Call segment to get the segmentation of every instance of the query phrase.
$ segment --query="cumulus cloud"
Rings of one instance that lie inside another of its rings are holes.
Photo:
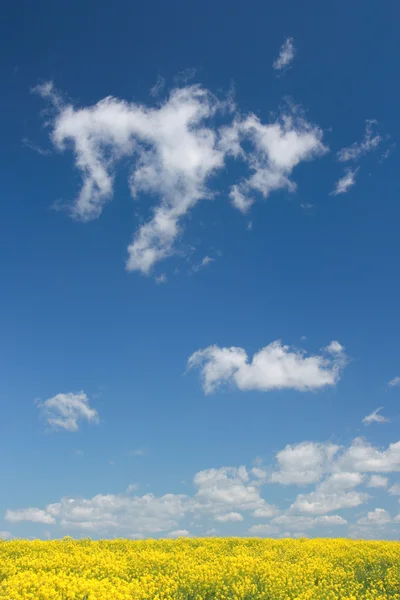
[[[73,432],[79,430],[79,423],[83,421],[98,423],[99,419],[97,411],[91,407],[86,393],[82,391],[77,393],[61,393],[42,402],[38,402],[37,404],[48,424],[55,429],[62,429]]]
[[[371,525],[380,526],[385,525],[392,520],[390,514],[385,509],[379,508],[375,508],[375,510],[368,512],[367,516],[359,519],[357,522],[360,525]]]
[[[316,517],[310,517],[287,515],[282,515],[273,519],[271,523],[281,526],[286,530],[291,532],[294,531],[302,531],[320,526],[326,527],[347,525],[347,521],[339,515],[327,515]]]
[[[353,491],[353,489],[363,483],[364,477],[360,473],[346,472],[332,474],[319,484],[314,491],[308,494],[299,494],[290,508],[290,512],[297,512],[311,514],[323,515],[330,512],[346,508],[353,508],[365,502],[369,498],[367,493]]]
[[[250,478],[247,469],[243,467],[224,467],[217,469],[208,469],[198,472],[195,476],[193,482],[197,490],[194,499],[194,509],[202,512],[206,512],[212,514],[224,514],[230,509],[234,508],[238,510],[245,511],[255,510],[257,508],[265,508],[268,506],[265,501],[261,496],[259,487],[255,481]]]
[[[400,471],[400,442],[391,443],[386,450],[381,450],[371,444],[363,438],[356,438],[348,448],[344,450],[338,459],[335,465],[336,470],[355,472],[370,472],[383,473],[396,472]]]
[[[365,126],[365,131],[363,140],[359,142],[355,142],[351,145],[343,148],[338,152],[337,157],[340,162],[357,161],[364,155],[378,147],[382,140],[381,136],[373,132],[374,127],[378,124],[376,120],[367,120]]]
[[[222,146],[228,154],[242,158],[247,164],[252,174],[248,178],[244,178],[230,189],[230,197],[233,205],[245,214],[254,202],[256,193],[266,198],[274,191],[281,189],[286,189],[291,192],[296,191],[296,185],[290,176],[294,168],[302,161],[308,161],[323,155],[327,152],[327,148],[322,142],[322,130],[312,125],[298,115],[288,113],[281,116],[277,121],[267,124],[262,124],[256,115],[250,115],[242,120],[237,120],[229,127],[224,128],[222,132]],[[249,146],[245,154],[242,148],[243,141]]]
[[[254,535],[290,536],[325,527],[345,526],[347,522],[337,511],[357,508],[370,498],[361,487],[388,487],[388,478],[377,473],[376,469],[400,470],[399,466],[393,456],[393,443],[385,450],[380,450],[362,441],[362,447],[367,449],[367,456],[354,456],[354,447],[360,448],[360,440],[355,440],[348,448],[340,447],[331,443],[304,442],[285,448],[277,453],[278,470],[268,476],[268,471],[256,472],[260,467],[249,470],[244,466],[212,468],[199,471],[193,478],[194,490],[192,494],[179,494],[169,493],[159,496],[152,494],[137,495],[137,484],[129,485],[125,492],[118,494],[100,494],[87,498],[64,498],[43,508],[25,508],[5,511],[5,520],[11,523],[30,522],[55,526],[66,532],[106,537],[122,536],[137,539],[158,534],[173,537],[189,535],[187,524],[208,529],[212,522],[226,523],[225,527],[233,527],[249,518],[269,521],[251,526],[248,532]],[[310,493],[299,493],[288,509],[283,510],[267,501],[262,491],[271,489],[268,484],[273,482],[285,485],[293,484],[307,486],[314,482],[317,486]],[[376,508],[356,523],[349,523],[349,533],[369,537],[369,525],[384,524],[386,512]],[[400,495],[399,483],[389,488],[389,494]],[[400,522],[399,515],[390,521],[393,525]],[[372,475],[367,475],[372,468]]]
[[[56,521],[54,517],[46,511],[38,508],[25,508],[27,509],[7,510],[5,514],[5,520],[12,523],[16,523],[26,521],[37,523],[46,524],[54,524]]]
[[[259,535],[269,535],[273,536],[277,534],[279,530],[278,529],[278,528],[272,525],[268,524],[258,524],[250,527],[248,531],[252,534]]]
[[[184,529],[179,529],[181,530],[177,530],[169,532],[168,536],[173,538],[186,537],[190,536],[190,532],[189,531]]]
[[[294,59],[295,55],[294,39],[292,37],[288,37],[283,44],[280,49],[279,55],[272,65],[275,70],[281,70],[288,66]]]
[[[334,189],[331,193],[331,195],[337,195],[346,193],[355,183],[358,169],[352,169],[348,168],[350,169],[346,169],[345,174],[337,181]]]
[[[243,516],[239,513],[235,512],[231,512],[226,514],[218,515],[215,518],[215,520],[221,522],[240,522],[244,520]]]
[[[375,422],[376,423],[385,423],[389,422],[389,419],[379,414],[378,414],[383,408],[384,407],[379,407],[374,411],[370,414],[366,416],[362,419],[363,424],[368,425]]]
[[[270,481],[274,483],[279,483],[285,485],[305,485],[318,482],[322,476],[332,470],[333,460],[340,448],[340,446],[328,442],[324,443],[310,442],[302,442],[295,445],[288,445],[282,450],[277,453],[276,457],[279,469],[271,474]]]
[[[133,198],[141,195],[157,197],[149,220],[138,228],[128,249],[127,270],[149,274],[156,263],[174,254],[176,242],[182,232],[184,217],[201,200],[215,197],[208,182],[224,167],[226,156],[232,156],[245,162],[252,175],[233,185],[230,195],[235,206],[244,211],[254,202],[253,192],[267,197],[271,191],[283,188],[293,191],[296,185],[290,178],[293,168],[302,161],[314,159],[327,151],[322,142],[322,131],[309,123],[290,110],[275,122],[264,125],[254,114],[239,117],[231,99],[221,101],[200,85],[189,85],[172,89],[168,97],[154,106],[148,106],[108,96],[91,106],[78,107],[64,101],[50,82],[36,88],[36,92],[53,103],[51,140],[58,151],[64,151],[70,147],[74,153],[76,165],[82,175],[82,188],[70,207],[72,217],[85,221],[98,218],[113,195],[114,180],[118,162],[124,159],[129,161],[129,185]],[[228,125],[220,126],[215,124],[216,114],[230,120]],[[158,94],[162,86],[156,86],[152,93]]]
[[[322,354],[307,356],[304,351],[290,348],[279,341],[275,341],[255,353],[251,361],[243,348],[237,347],[221,347],[214,345],[197,351],[191,355],[188,361],[188,368],[198,367],[201,371],[203,382],[203,387],[206,394],[216,391],[223,384],[228,384],[241,390],[256,390],[265,391],[281,389],[294,389],[300,391],[312,391],[336,384],[346,363],[346,357],[343,347],[336,343],[340,346],[340,350],[333,352],[329,347],[323,350]]]
[[[388,478],[380,475],[371,475],[368,481],[367,486],[367,487],[376,488],[386,488],[388,484]]]
[[[389,494],[394,495],[399,495],[400,497],[400,484],[398,483],[393,485],[388,489]]]

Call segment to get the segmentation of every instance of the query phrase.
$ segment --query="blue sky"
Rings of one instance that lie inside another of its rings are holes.
[[[7,5],[0,25],[2,90],[0,162],[2,166],[0,235],[2,295],[0,400],[2,404],[0,529],[2,537],[119,536],[234,535],[400,537],[399,499],[400,444],[398,437],[400,381],[398,256],[400,251],[398,190],[399,88],[396,75],[399,47],[396,25],[400,9],[393,3],[344,3],[295,2],[199,3],[70,2],[67,10],[46,0],[36,6],[20,1]]]

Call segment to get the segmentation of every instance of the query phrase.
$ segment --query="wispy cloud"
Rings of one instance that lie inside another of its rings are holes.
[[[207,266],[215,262],[215,258],[209,257],[210,256],[205,256],[200,263],[199,263],[192,268],[193,272],[197,272],[201,270]]]
[[[156,97],[160,94],[163,89],[165,85],[165,80],[162,76],[158,76],[157,80],[154,86],[150,89],[150,93],[152,97]]]
[[[295,55],[294,38],[290,37],[285,41],[280,50],[279,56],[277,58],[273,63],[273,68],[276,70],[281,70],[288,66],[294,59]]]
[[[46,422],[54,429],[63,429],[70,432],[78,430],[80,422],[85,421],[95,423],[99,423],[99,416],[96,410],[90,406],[89,400],[85,392],[82,391],[77,393],[61,393],[42,402],[36,402]]]
[[[131,455],[129,456],[136,457],[145,456],[147,453],[145,449],[143,448],[137,448],[128,453]]]
[[[369,152],[376,149],[383,139],[380,135],[373,132],[373,128],[377,125],[377,120],[366,120],[365,131],[363,140],[359,142],[355,142],[349,146],[343,148],[338,152],[337,157],[340,162],[357,161],[363,156]]]
[[[167,283],[167,277],[165,273],[164,273],[160,275],[155,277],[155,282],[158,284],[163,284]]]
[[[331,193],[331,195],[337,195],[347,193],[350,188],[354,186],[356,179],[356,175],[359,169],[352,169],[348,168],[350,169],[346,169],[345,175],[339,179],[336,183],[335,188]]]
[[[383,408],[384,407],[379,407],[374,411],[370,414],[366,416],[362,419],[363,424],[368,425],[375,422],[376,423],[385,423],[389,422],[389,419],[379,414],[378,414]]]
[[[30,139],[26,137],[22,139],[22,144],[27,148],[43,156],[49,156],[52,152],[48,149],[43,148],[40,146],[31,141]]]
[[[400,378],[398,375],[388,382],[388,386],[391,387],[395,387],[400,386]]]

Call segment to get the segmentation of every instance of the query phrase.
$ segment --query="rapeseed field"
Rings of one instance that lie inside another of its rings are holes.
[[[249,538],[224,538],[132,541],[123,539],[102,541],[64,539],[56,541],[32,541],[16,540],[0,542],[0,597],[9,600],[165,600],[169,599],[192,600],[246,600],[261,599],[270,600],[347,599],[400,599],[400,542],[356,541],[346,539],[284,540]]]

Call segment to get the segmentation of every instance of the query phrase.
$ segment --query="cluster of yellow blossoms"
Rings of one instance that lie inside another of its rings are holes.
[[[258,599],[273,600],[400,599],[400,542],[384,542],[356,541],[342,539],[288,540],[226,538],[130,541],[126,540],[97,541],[65,539],[56,541],[27,541],[21,540],[0,542],[0,598],[10,600],[169,600],[247,600]]]

